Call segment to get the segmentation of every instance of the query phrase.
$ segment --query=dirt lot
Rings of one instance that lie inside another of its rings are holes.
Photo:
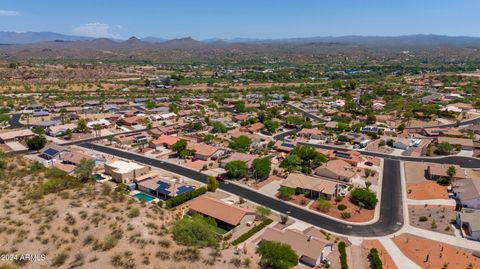
[[[368,256],[370,249],[375,248],[377,249],[384,268],[394,269],[398,268],[389,254],[380,242],[381,241],[375,240],[365,240],[362,245],[365,249],[364,250],[365,255],[363,256]]]
[[[0,213],[0,253],[13,254],[29,254],[46,255],[44,261],[26,262],[17,262],[24,268],[219,268],[237,268],[229,262],[234,257],[232,249],[215,252],[211,248],[191,249],[177,245],[173,240],[171,232],[172,223],[179,217],[179,212],[162,209],[154,205],[140,202],[127,196],[115,192],[110,184],[88,183],[76,188],[46,195],[42,198],[27,199],[26,195],[32,187],[44,179],[44,172],[30,173],[30,162],[21,158],[8,158],[8,169],[0,169],[0,205],[2,209]],[[138,214],[132,215],[132,210],[138,210]]]
[[[379,146],[379,144],[381,140],[375,140],[368,144],[365,149],[369,151],[378,152],[388,154],[392,153],[395,150],[387,146]]]
[[[420,200],[439,199],[448,199],[448,194],[447,187],[439,184],[433,181],[427,181],[420,183],[411,183],[407,184],[407,197],[410,199]]]
[[[427,169],[427,165],[423,163],[411,162],[405,162],[404,169],[405,167],[405,172],[406,182],[409,183],[420,183],[426,181],[427,179],[425,176],[425,170]]]
[[[443,206],[439,205],[425,206],[410,205],[409,210],[410,224],[415,227],[451,235],[454,235],[454,229],[451,224],[451,220],[455,221],[456,214],[455,207],[451,206]],[[425,217],[428,219],[425,221],[420,221],[420,217]]]
[[[468,252],[460,248],[456,247],[436,241],[418,237],[410,234],[402,234],[392,239],[395,243],[405,255],[419,266],[426,269],[453,268],[457,269],[470,268],[480,268],[480,259],[473,256]]]

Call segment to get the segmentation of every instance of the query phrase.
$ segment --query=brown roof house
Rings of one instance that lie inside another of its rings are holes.
[[[321,266],[321,264],[333,250],[333,243],[326,241],[319,236],[314,235],[310,235],[311,231],[309,228],[303,232],[293,229],[278,230],[278,229],[268,227],[260,237],[259,245],[267,241],[280,242],[291,246],[299,257],[299,262],[311,267]]]
[[[227,163],[238,160],[243,161],[247,164],[247,167],[251,167],[253,160],[257,158],[259,156],[247,154],[236,152],[233,153],[233,154],[228,157],[224,159],[220,160],[220,165],[223,169],[225,167]]]
[[[463,179],[467,178],[466,177],[466,172],[464,169],[457,165],[437,164],[429,164],[427,167],[426,171],[426,175],[428,179],[432,180],[436,180],[440,178],[448,178],[450,177],[447,172],[448,168],[451,166],[455,167],[455,171],[456,171],[455,175],[453,177],[454,180]]]
[[[321,176],[333,179],[345,181],[350,182],[352,178],[356,175],[354,168],[349,163],[345,161],[340,159],[336,159],[323,164],[314,170],[315,174]]]
[[[448,137],[438,137],[437,140],[438,143],[446,142],[452,145],[459,145],[461,146],[463,150],[473,150],[474,146],[473,140],[471,139],[462,138]]]
[[[256,216],[255,212],[247,210],[235,205],[229,204],[217,199],[203,195],[194,199],[189,202],[189,208],[187,213],[190,215],[199,214],[215,219],[218,227],[230,232],[234,230],[238,227],[246,224],[255,220]]]
[[[198,143],[189,141],[187,145],[187,149],[189,150],[193,150],[196,152],[195,153],[194,157],[198,159],[206,161],[207,160],[215,155],[219,152],[219,148],[217,147],[201,143]]]
[[[322,197],[328,200],[330,200],[337,195],[337,185],[339,184],[333,181],[322,178],[310,176],[299,173],[291,173],[281,184],[282,187],[292,188],[301,190],[303,192],[310,192],[310,198],[315,199]]]

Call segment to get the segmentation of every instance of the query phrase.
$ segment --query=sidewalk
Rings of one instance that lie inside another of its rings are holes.
[[[419,269],[422,267],[420,267],[412,261],[406,257],[403,253],[395,244],[390,238],[384,237],[379,239],[382,245],[383,245],[398,268],[407,269]]]
[[[452,199],[439,199],[421,200],[407,199],[407,204],[410,205],[437,205],[450,206],[454,206],[456,205],[456,201]]]

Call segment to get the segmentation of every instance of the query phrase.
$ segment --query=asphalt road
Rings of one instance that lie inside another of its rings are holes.
[[[20,123],[21,114],[20,113],[18,114],[11,114],[11,119],[10,117],[9,124],[10,126],[7,128],[12,129],[17,129],[25,127],[23,126],[25,125]]]
[[[425,162],[445,164],[455,164],[465,168],[480,168],[480,159],[471,157],[458,156],[434,157],[420,157],[398,156],[375,152],[365,151],[358,151],[364,155],[378,157],[390,160],[405,161],[421,162]],[[317,144],[299,143],[304,144],[319,148],[326,149],[344,151],[352,150],[334,146],[321,144]]]
[[[380,218],[376,223],[365,225],[351,225],[342,223],[319,215],[297,207],[275,198],[269,197],[245,187],[234,184],[227,184],[220,181],[219,188],[221,189],[272,209],[273,210],[287,214],[293,217],[319,227],[341,234],[366,237],[382,236],[394,233],[400,229],[403,224],[403,214],[401,185],[400,166],[399,161],[393,160],[385,160],[384,165],[384,177],[382,187]],[[79,145],[79,146],[91,149],[108,154],[131,160],[163,169],[201,182],[206,183],[207,176],[203,174],[178,165],[115,149],[87,142]]]

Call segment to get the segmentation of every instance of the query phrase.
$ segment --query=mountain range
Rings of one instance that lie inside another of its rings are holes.
[[[206,44],[219,43],[267,44],[276,44],[280,43],[295,44],[318,43],[333,43],[354,45],[377,46],[456,46],[480,46],[480,37],[456,36],[432,35],[415,35],[393,36],[363,36],[359,35],[341,36],[290,38],[268,39],[244,38],[223,39],[215,38],[200,40],[195,40],[189,37],[173,39],[169,40],[164,38],[154,37],[137,38],[133,37],[126,40],[108,39],[112,42],[108,42],[106,38],[96,38],[81,36],[66,35],[52,32],[24,32],[20,33],[14,32],[0,32],[0,44],[6,45],[21,45],[48,42],[65,42],[88,41],[95,41],[95,43],[101,43],[113,45],[120,43],[137,46],[145,43],[152,44],[160,43],[171,44],[179,43],[184,46],[187,43],[202,43]]]

